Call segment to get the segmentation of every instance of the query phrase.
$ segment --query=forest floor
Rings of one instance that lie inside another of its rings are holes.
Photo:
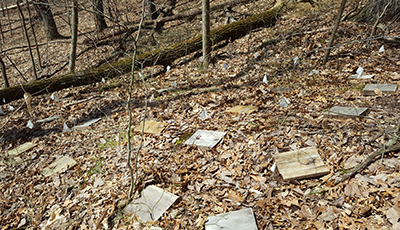
[[[397,84],[400,80],[400,53],[398,47],[372,39],[369,50],[361,40],[367,38],[371,30],[370,26],[349,21],[341,22],[336,44],[343,44],[334,50],[326,66],[320,65],[340,1],[320,1],[315,8],[306,3],[289,5],[273,27],[254,30],[249,34],[213,50],[214,62],[208,69],[201,69],[199,54],[192,54],[175,61],[167,72],[166,66],[155,66],[141,70],[142,76],[146,76],[145,86],[140,80],[135,82],[131,108],[134,126],[139,124],[146,114],[146,119],[164,122],[168,124],[160,134],[143,134],[133,131],[131,143],[135,154],[139,148],[135,197],[139,197],[142,190],[152,184],[179,197],[158,220],[146,224],[138,224],[137,217],[120,212],[119,208],[127,200],[130,178],[126,162],[127,130],[129,118],[126,105],[131,74],[90,85],[65,89],[51,94],[33,95],[31,116],[24,101],[19,100],[0,106],[5,113],[0,119],[0,229],[146,229],[203,229],[209,216],[251,207],[259,229],[400,229],[400,156],[398,152],[387,153],[378,158],[350,179],[335,185],[329,179],[340,177],[369,155],[382,148],[396,135],[395,130],[400,118],[400,93],[384,94],[377,89],[372,96],[364,96],[362,90],[366,84]],[[324,177],[290,180],[284,180],[275,166],[275,157],[282,153],[314,146],[331,173]],[[4,56],[9,56],[28,81],[34,80],[27,48],[15,48],[25,44],[20,27],[14,22],[13,35],[6,31],[2,49],[11,85],[24,83],[19,73]],[[68,61],[69,40],[60,40],[47,43],[38,23],[37,33],[45,67],[41,73],[50,73]],[[192,20],[167,23],[163,32],[155,37],[169,44],[192,36],[201,29],[200,16]],[[222,141],[209,151],[192,145],[183,145],[183,141],[199,129],[227,132]],[[117,44],[91,48],[77,58],[77,70],[83,70],[103,60],[113,52]],[[90,13],[81,10],[79,48],[78,53],[91,46],[84,39],[96,40]],[[368,107],[367,113],[357,117],[329,117],[322,114],[334,106]],[[233,16],[239,19],[266,9],[274,2],[257,1],[250,4],[235,7]],[[44,168],[66,155],[78,163],[50,176],[44,176]],[[139,21],[141,5],[138,1],[120,9],[121,19],[125,18],[124,9],[133,12],[128,20]],[[69,29],[61,6],[54,10],[61,34],[68,35]],[[251,113],[233,114],[225,111],[237,105],[256,105],[259,109]],[[87,128],[63,132],[64,124],[71,128],[95,117],[102,119]],[[349,80],[349,76],[356,73],[358,67],[375,76],[369,80]],[[35,143],[35,147],[13,156],[9,151],[27,142]],[[387,36],[399,36],[400,26],[392,23],[384,30]],[[212,15],[213,26],[223,25],[224,19],[222,11]],[[179,9],[200,7],[199,3],[182,1],[178,3]],[[262,45],[266,41],[293,35],[272,45]],[[58,119],[43,123],[36,121],[56,115]],[[147,47],[146,29],[143,33],[142,46]],[[279,106],[284,97],[290,102],[287,107]],[[355,3],[350,2],[344,13],[350,12]],[[198,115],[204,110],[208,112],[204,120]],[[32,128],[27,127],[29,120],[34,124]],[[113,33],[112,27],[103,33]],[[383,44],[386,51],[378,52]],[[269,83],[262,82],[265,76]],[[57,74],[67,72],[65,68]]]

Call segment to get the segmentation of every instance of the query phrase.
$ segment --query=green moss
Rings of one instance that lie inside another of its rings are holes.
[[[101,157],[97,157],[95,160],[95,165],[89,169],[91,170],[88,171],[88,175],[90,176],[96,174],[103,174],[102,165],[103,165],[102,163],[104,160],[105,159]]]
[[[187,132],[189,133],[185,133],[180,137],[179,141],[178,139],[175,144],[178,145],[179,145],[183,142],[184,142],[191,137],[194,133],[192,132]]]

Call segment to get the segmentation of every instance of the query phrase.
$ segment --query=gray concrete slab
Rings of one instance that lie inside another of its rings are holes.
[[[252,208],[247,208],[241,210],[220,214],[213,216],[209,216],[205,224],[205,230],[258,230],[255,218],[253,213]]]
[[[375,89],[379,89],[382,93],[394,93],[397,89],[397,84],[369,84],[365,86],[363,90],[363,94],[367,96],[368,95],[376,95],[375,90]]]
[[[328,111],[324,113],[324,115],[329,116],[351,116],[356,117],[364,115],[367,112],[368,108],[358,107],[350,107],[334,106]]]

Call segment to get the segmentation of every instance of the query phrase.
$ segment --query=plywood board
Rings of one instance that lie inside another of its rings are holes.
[[[317,148],[312,147],[276,154],[273,156],[277,164],[278,169],[284,180],[292,180],[308,178],[317,177],[325,175],[329,173],[329,168],[323,163],[322,159],[318,153]]]
[[[252,112],[257,110],[259,108],[255,106],[247,106],[239,105],[237,106],[236,106],[226,111],[228,113],[246,113],[248,114]]]
[[[207,149],[211,149],[217,144],[221,141],[226,132],[211,131],[205,130],[197,130],[184,144],[186,145],[190,145],[194,144],[200,148]]]
[[[149,120],[151,121],[145,121],[144,133],[148,133],[153,134],[161,133],[168,124],[168,123],[153,121]],[[134,131],[139,132],[141,132],[143,129],[143,122],[140,122],[140,124],[136,126],[135,125]]]
[[[357,107],[350,107],[334,106],[328,111],[324,113],[324,115],[331,116],[361,116],[365,115],[368,109],[369,108]]]
[[[36,146],[38,144],[35,144],[31,142],[26,142],[28,143],[25,143],[9,151],[8,154],[10,156],[16,156]]]
[[[63,157],[55,161],[47,167],[42,170],[42,172],[45,177],[50,176],[51,176],[56,173],[65,169],[71,168],[77,164],[77,162],[71,158],[67,156],[63,156]]]
[[[258,229],[252,208],[248,208],[239,210],[208,217],[205,226],[205,230],[256,230]]]
[[[131,202],[124,210],[126,214],[135,214],[139,216],[142,222],[153,221],[157,221],[162,215],[175,201],[179,197],[175,195],[155,186],[151,185],[146,188],[142,193],[141,197]]]
[[[363,94],[367,96],[368,95],[376,95],[375,90],[375,89],[379,89],[382,93],[394,93],[397,89],[397,84],[369,84],[365,86],[363,90]]]

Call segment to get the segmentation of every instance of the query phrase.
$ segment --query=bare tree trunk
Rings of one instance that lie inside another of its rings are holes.
[[[24,16],[20,6],[18,0],[16,2],[16,4],[18,9],[21,17],[22,25],[25,35],[27,42],[29,52],[32,63],[33,73],[34,71],[34,76],[36,80],[38,79],[36,69],[34,58],[32,52],[31,46],[27,29]]]
[[[3,44],[4,42],[4,37],[3,30],[1,22],[0,23],[0,29],[2,41]]]
[[[49,40],[53,40],[61,38],[65,38],[58,32],[57,28],[51,9],[49,5],[48,0],[39,0],[35,2],[34,1],[35,8],[40,14],[45,24],[45,27],[48,41]]]
[[[347,0],[342,0],[340,8],[336,18],[334,27],[332,31],[331,37],[329,41],[327,49],[325,51],[324,58],[323,56],[323,61],[322,65],[325,65],[329,57],[330,51],[331,53],[331,48],[334,41],[336,32],[338,28],[345,6]]]
[[[93,0],[93,4],[92,2],[93,7],[95,22],[96,27],[95,32],[98,33],[102,31],[107,28],[107,25],[104,16],[103,0]]]
[[[6,73],[6,68],[4,63],[1,57],[0,58],[0,66],[2,77],[5,85],[5,89],[6,88],[10,87]]]
[[[34,46],[35,44],[38,59],[38,63],[40,71],[42,69],[41,58],[38,45],[36,36],[33,25],[31,17],[30,6],[29,7],[29,2],[30,1],[26,0],[27,9],[28,13],[28,18],[29,22],[32,32],[34,40]]]
[[[7,16],[5,14],[4,4],[4,1],[1,1],[1,5],[3,17]]]
[[[210,5],[209,0],[202,0],[202,40],[203,60],[203,67],[206,68],[208,67],[210,60],[211,45],[210,34]]]
[[[6,8],[8,21],[10,30],[11,36],[13,35],[13,31],[11,22],[9,14],[9,11],[6,3]]]
[[[72,0],[73,5],[72,8],[72,14],[71,33],[71,47],[69,65],[68,72],[70,73],[74,72],[75,68],[76,57],[77,39],[78,19],[78,13],[77,4],[77,0]]]

